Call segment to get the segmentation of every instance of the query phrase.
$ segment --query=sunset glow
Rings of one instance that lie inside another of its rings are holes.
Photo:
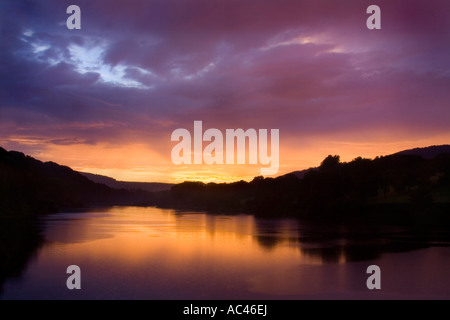
[[[171,160],[171,151],[175,144],[170,138],[176,128],[192,129],[193,121],[203,121],[204,128],[233,129],[280,129],[280,162],[277,176],[319,165],[328,154],[338,154],[344,162],[359,157],[372,158],[411,148],[449,143],[450,97],[449,22],[447,1],[409,1],[407,8],[398,1],[377,1],[383,12],[383,27],[379,30],[367,30],[367,1],[322,1],[323,6],[316,6],[314,1],[168,1],[118,1],[111,5],[106,1],[78,1],[83,17],[82,30],[68,30],[65,26],[67,1],[29,6],[21,2],[9,2],[3,5],[0,15],[1,30],[0,53],[0,146],[9,150],[17,150],[43,161],[53,161],[77,170],[110,176],[118,180],[168,182],[175,183],[187,180],[210,182],[248,181],[259,175],[261,165],[193,165],[175,165]]]

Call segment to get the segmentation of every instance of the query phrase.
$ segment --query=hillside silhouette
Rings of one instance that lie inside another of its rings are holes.
[[[14,216],[14,217],[56,212],[70,208],[79,208],[96,205],[134,204],[141,201],[146,193],[142,191],[134,191],[113,189],[103,184],[93,182],[84,176],[68,167],[59,165],[53,162],[42,162],[19,152],[13,151],[8,152],[0,147],[0,196],[1,216]]]
[[[449,146],[445,145],[403,151],[389,156],[377,157],[372,160],[359,157],[347,163],[340,161],[339,155],[330,155],[323,160],[319,167],[295,172],[275,178],[256,177],[250,182],[217,183],[185,182],[172,186],[170,190],[150,192],[135,188],[138,184],[130,183],[128,189],[117,189],[92,181],[94,176],[102,181],[116,182],[115,186],[122,186],[120,182],[108,177],[91,175],[89,179],[83,174],[52,162],[42,162],[19,152],[0,149],[0,196],[1,216],[21,217],[56,212],[66,209],[104,205],[154,205],[162,207],[181,208],[228,212],[243,212],[266,216],[291,216],[306,219],[329,219],[343,221],[347,218],[376,219],[383,216],[398,217],[407,220],[413,215],[419,216],[429,212],[446,217],[441,213],[448,209],[450,201],[450,153]],[[167,188],[171,185],[163,184],[162,188]]]
[[[344,221],[346,217],[366,217],[378,210],[380,215],[392,214],[397,216],[402,212],[406,215],[412,212],[416,214],[431,211],[435,213],[446,209],[450,201],[450,155],[448,145],[408,150],[387,156],[377,157],[372,160],[359,157],[348,163],[341,162],[339,155],[330,155],[323,160],[319,167],[295,172],[275,178],[256,177],[250,182],[217,183],[185,182],[172,186],[170,190],[151,192],[133,188],[139,184],[130,183],[128,189],[116,189],[91,180],[94,176],[102,181],[117,182],[116,186],[121,186],[120,182],[108,177],[89,174],[90,178],[65,166],[50,162],[42,162],[19,152],[0,149],[0,196],[1,216],[21,217],[56,212],[66,209],[105,205],[155,205],[163,207],[184,208],[229,212],[244,212],[267,216],[292,216],[302,218],[331,218]],[[167,188],[171,185],[163,184],[162,188]]]
[[[421,148],[417,148],[405,150],[396,153],[393,155],[415,155],[420,156],[426,159],[431,159],[441,154],[450,153],[450,145],[440,145],[436,146],[432,146]]]

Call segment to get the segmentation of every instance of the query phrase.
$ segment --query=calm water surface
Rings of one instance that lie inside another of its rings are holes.
[[[45,244],[39,248],[20,277],[7,280],[1,299],[330,299],[413,299],[417,298],[450,299],[450,248],[446,242],[432,242],[411,238],[402,229],[376,230],[341,230],[335,227],[306,226],[290,219],[270,220],[260,219],[250,215],[236,215],[232,216],[137,207],[115,207],[80,213],[68,213],[48,216],[43,219]],[[366,268],[373,263],[381,267],[381,290],[371,291],[366,288]],[[81,290],[68,290],[66,286],[66,267],[77,264],[81,269]]]

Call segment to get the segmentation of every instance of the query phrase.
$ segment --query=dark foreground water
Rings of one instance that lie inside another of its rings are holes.
[[[303,225],[293,219],[267,220],[248,215],[230,216],[137,207],[115,207],[80,213],[68,213],[48,216],[43,219],[45,243],[37,251],[20,277],[6,280],[1,299],[386,299],[450,299],[450,248],[445,236],[414,234],[401,228],[344,227]],[[369,265],[378,265],[381,269],[381,290],[369,290],[366,285],[367,276],[366,270]],[[81,290],[69,290],[66,285],[68,265],[78,265],[81,269]]]

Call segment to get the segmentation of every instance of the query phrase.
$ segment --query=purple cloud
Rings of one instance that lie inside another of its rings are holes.
[[[344,136],[355,141],[370,131],[375,138],[378,133],[395,128],[418,138],[441,134],[448,135],[450,71],[450,42],[450,2],[440,0],[426,1],[376,1],[382,11],[382,30],[368,30],[365,26],[369,1],[279,1],[265,0],[218,1],[204,0],[98,1],[77,1],[82,11],[82,30],[67,30],[65,25],[67,1],[5,2],[0,7],[0,132],[3,137],[35,137],[52,144],[87,144],[138,141],[147,143],[162,154],[169,154],[168,138],[172,130],[182,127],[191,128],[194,120],[203,120],[207,126],[218,128],[279,128],[283,145],[283,137]]]

